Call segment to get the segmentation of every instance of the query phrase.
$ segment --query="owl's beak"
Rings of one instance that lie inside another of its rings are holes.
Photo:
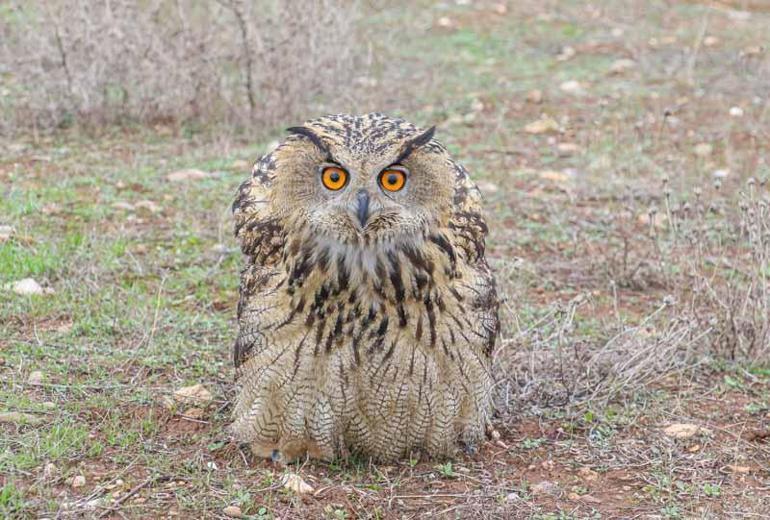
[[[370,198],[369,194],[366,190],[362,190],[357,193],[357,199],[356,214],[362,228],[366,227],[366,223],[369,215],[369,206]]]

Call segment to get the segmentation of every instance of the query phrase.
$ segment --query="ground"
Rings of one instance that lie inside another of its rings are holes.
[[[564,404],[527,400],[514,386],[511,405],[495,420],[496,432],[476,455],[449,461],[411,460],[385,467],[358,460],[330,464],[307,462],[287,469],[253,457],[226,437],[233,378],[231,359],[240,257],[232,237],[229,204],[253,162],[270,144],[160,123],[154,127],[33,135],[0,143],[0,224],[15,228],[0,244],[0,286],[28,277],[40,282],[45,294],[23,297],[6,288],[0,292],[0,516],[27,518],[224,518],[234,505],[248,518],[770,518],[770,364],[715,358],[596,403]],[[468,168],[484,192],[491,231],[488,255],[500,281],[505,325],[497,356],[506,357],[517,327],[533,323],[552,305],[584,293],[591,296],[576,318],[598,330],[609,314],[634,324],[667,294],[668,287],[653,281],[610,284],[628,266],[612,263],[621,232],[644,235],[648,204],[660,200],[664,175],[675,194],[709,189],[714,179],[735,190],[749,177],[766,175],[770,120],[769,3],[757,0],[726,2],[465,2],[377,11],[369,22],[404,42],[390,51],[399,73],[380,82],[401,82],[407,93],[382,105],[423,125],[438,125],[437,135]],[[212,395],[191,405],[173,397],[177,389],[202,384]],[[313,490],[298,494],[282,485],[286,473],[298,474]]]

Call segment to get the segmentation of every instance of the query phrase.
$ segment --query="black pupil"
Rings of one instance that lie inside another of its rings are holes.
[[[330,179],[333,183],[337,183],[340,179],[340,173],[335,171],[330,174]]]
[[[398,180],[398,175],[396,174],[389,174],[387,178],[387,183],[391,185],[393,185],[397,184]]]

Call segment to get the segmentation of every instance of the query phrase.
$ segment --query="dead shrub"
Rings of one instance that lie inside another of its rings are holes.
[[[263,131],[282,121],[304,118],[324,108],[318,104],[333,98],[337,102],[348,100],[353,90],[351,79],[361,67],[358,36],[356,4],[343,0],[323,0],[311,2],[272,0],[219,0],[205,3],[192,0],[56,0],[49,2],[13,1],[0,9],[0,60],[6,69],[0,72],[0,131],[11,132],[34,128],[48,129],[82,122],[96,124],[123,122],[217,122]]]
[[[652,288],[665,295],[657,305],[633,323],[626,323],[616,308],[597,310],[590,295],[580,295],[565,304],[551,304],[535,318],[522,316],[522,309],[504,307],[503,317],[505,325],[494,366],[498,382],[498,408],[504,415],[518,410],[560,406],[576,407],[599,406],[674,376],[689,372],[716,359],[744,363],[766,363],[770,357],[770,198],[767,181],[749,179],[741,189],[726,194],[719,181],[707,189],[697,189],[689,196],[675,200],[664,178],[658,206],[615,220],[615,225],[606,231],[605,249],[595,265],[606,265],[605,279],[611,295],[617,286],[643,291]],[[498,269],[503,280],[517,279],[517,264],[507,264]],[[639,215],[646,215],[649,224],[646,236],[627,223],[640,222]],[[512,295],[517,289],[508,287],[504,292]]]

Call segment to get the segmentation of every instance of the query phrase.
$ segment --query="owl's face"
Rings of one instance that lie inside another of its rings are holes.
[[[453,169],[444,148],[432,141],[433,129],[422,131],[402,120],[389,118],[380,114],[369,114],[362,116],[328,116],[288,130],[293,134],[273,152],[276,163],[272,203],[289,227],[308,226],[315,237],[350,245],[364,246],[408,240],[420,237],[447,218],[451,206],[453,190]]]

